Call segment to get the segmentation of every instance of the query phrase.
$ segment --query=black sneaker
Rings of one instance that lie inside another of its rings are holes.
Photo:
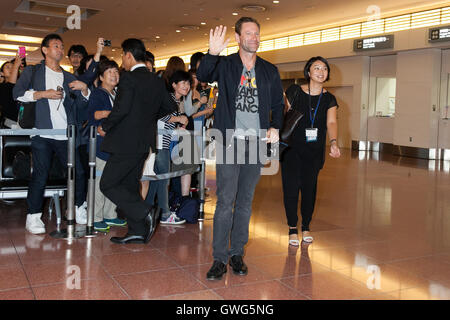
[[[219,261],[215,260],[212,266],[209,271],[208,271],[206,276],[207,280],[221,280],[224,273],[225,274],[227,271],[227,265]]]
[[[243,260],[243,258],[242,256],[234,255],[236,256],[232,256],[229,263],[233,270],[233,273],[239,275],[247,275],[248,271],[248,269],[246,265]]]

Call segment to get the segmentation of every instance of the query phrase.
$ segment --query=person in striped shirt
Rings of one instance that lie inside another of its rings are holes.
[[[155,159],[154,167],[153,167],[155,174],[161,174],[169,172],[170,166],[170,143],[172,139],[172,135],[170,132],[174,130],[179,126],[185,128],[188,122],[188,118],[178,112],[173,113],[161,118],[157,122],[157,128],[167,130],[168,132],[162,134],[158,133],[157,140],[157,149]],[[148,189],[148,193],[145,199],[147,203],[154,205],[155,194],[158,198],[158,206],[161,210],[161,215],[160,224],[181,224],[185,223],[185,220],[180,219],[176,214],[170,211],[168,203],[168,179],[152,181]],[[183,84],[180,84],[176,90],[171,94],[173,99],[178,103],[182,96],[186,95]],[[144,169],[144,174],[149,173],[146,166]]]

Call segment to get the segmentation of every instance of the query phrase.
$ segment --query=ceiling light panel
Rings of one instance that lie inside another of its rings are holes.
[[[328,30],[323,30],[321,34],[321,42],[326,42],[335,41],[339,40],[340,30],[340,29],[338,26],[337,28],[327,29]]]
[[[17,35],[4,34],[0,34],[0,40],[11,42],[33,43],[40,44],[42,43],[43,38],[33,37]]]
[[[363,22],[361,28],[361,36],[367,36],[372,35],[379,34],[384,32],[384,19],[378,19],[380,20],[376,20],[365,22]]]
[[[321,37],[321,31],[316,31],[314,32],[307,33],[305,34],[304,43],[306,45],[308,45],[320,43]]]
[[[4,44],[0,43],[0,50],[10,50],[17,51],[21,45]],[[25,46],[26,51],[33,51],[39,49],[39,47]]]
[[[446,24],[450,23],[450,7],[446,8],[444,8],[442,9],[441,18],[441,24]]]
[[[431,10],[423,12],[415,13],[412,14],[411,19],[411,28],[418,28],[440,24],[441,9],[437,9],[435,10]]]
[[[359,23],[357,24],[342,26],[340,29],[340,40],[353,38],[360,37],[361,35],[361,24]]]
[[[289,48],[303,46],[304,44],[304,34],[299,34],[297,35],[289,36]]]
[[[411,26],[411,14],[406,14],[408,15],[404,15],[385,19],[385,27],[384,31],[387,33],[409,29]]]

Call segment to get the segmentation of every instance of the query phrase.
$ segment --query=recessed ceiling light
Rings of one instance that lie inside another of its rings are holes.
[[[111,51],[115,52],[117,50],[115,49],[111,49]]]
[[[160,39],[160,36],[157,36],[154,38],[159,39]]]
[[[270,20],[270,18],[266,18],[266,20]]]
[[[201,25],[206,25],[206,22],[201,22]]]
[[[182,32],[180,30],[176,30],[177,34],[178,33]]]
[[[233,13],[232,14],[232,15],[237,16],[239,14],[235,12]]]
[[[242,9],[246,11],[253,12],[263,12],[267,9],[263,6],[257,5],[244,5],[246,6],[242,6]]]
[[[273,1],[274,4],[277,4],[281,1],[276,0]]]

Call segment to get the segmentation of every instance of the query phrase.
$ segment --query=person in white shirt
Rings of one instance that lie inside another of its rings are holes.
[[[63,70],[60,65],[64,52],[63,42],[60,36],[56,34],[50,34],[45,37],[41,44],[41,52],[45,59],[40,64],[26,68],[13,89],[13,98],[20,102],[36,102],[35,129],[66,129],[68,125],[77,124],[77,109],[86,108],[90,92],[85,83],[77,80],[75,76]],[[29,186],[27,198],[28,210],[26,229],[33,234],[45,233],[45,225],[41,219],[45,188],[53,156],[55,154],[63,166],[67,168],[67,137],[62,135],[37,135],[31,137],[32,143],[33,173]],[[86,191],[83,171],[78,154],[76,154],[75,185],[76,222],[80,224],[86,224]]]

